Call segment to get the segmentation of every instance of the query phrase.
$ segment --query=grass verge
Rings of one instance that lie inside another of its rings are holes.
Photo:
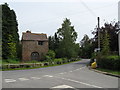
[[[116,71],[107,69],[97,68],[95,69],[101,71],[106,72],[117,75],[120,75],[120,71]]]
[[[24,68],[18,68],[10,69],[12,68],[8,69],[0,69],[0,70],[4,71],[15,70],[24,70],[31,69],[44,68],[49,67],[58,66],[71,63],[76,62],[81,60],[76,60],[78,61],[73,61],[61,64],[57,64],[45,66],[34,67]]]

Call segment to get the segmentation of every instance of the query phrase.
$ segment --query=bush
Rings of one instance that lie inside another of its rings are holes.
[[[120,71],[120,56],[99,56],[98,55],[97,60],[98,67],[106,69],[116,70]]]
[[[69,62],[68,61],[68,59],[67,58],[63,58],[62,62],[65,63]]]
[[[17,59],[6,59],[8,60],[3,60],[3,63],[19,63],[21,62]]]
[[[55,57],[55,52],[51,50],[49,50],[45,57],[46,61],[50,62],[50,64]]]
[[[47,54],[47,56],[48,56],[52,59],[56,58],[55,57],[55,52],[53,50],[49,50]]]
[[[54,59],[54,62],[57,64],[62,64],[63,61],[62,58],[58,58],[60,59]]]

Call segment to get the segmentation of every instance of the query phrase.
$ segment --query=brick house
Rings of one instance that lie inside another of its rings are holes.
[[[22,60],[25,61],[35,60],[39,61],[43,59],[43,57],[48,51],[48,41],[47,36],[48,35],[44,34],[31,33],[31,31],[25,31],[27,32],[23,32],[22,37],[22,41],[21,39],[22,45]]]

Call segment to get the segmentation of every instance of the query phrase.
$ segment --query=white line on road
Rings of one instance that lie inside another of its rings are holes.
[[[63,73],[58,73],[61,74],[65,74]]]
[[[35,80],[40,79],[42,78],[39,77],[30,77]]]
[[[17,78],[21,81],[26,81],[30,79],[24,78]]]
[[[45,75],[42,77],[54,77],[50,75],[49,75]]]
[[[70,79],[59,77],[55,77],[58,78],[65,80],[70,81],[77,83],[78,83],[89,86],[97,88],[102,88],[102,87],[90,84],[78,81]]]
[[[58,85],[60,86],[51,87],[54,88],[75,88],[67,85]]]
[[[5,79],[5,82],[9,83],[10,82],[16,82],[16,80],[12,79]]]

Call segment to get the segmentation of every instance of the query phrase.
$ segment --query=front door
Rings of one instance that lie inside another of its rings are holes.
[[[31,60],[39,60],[39,53],[37,52],[32,52],[31,55]]]

